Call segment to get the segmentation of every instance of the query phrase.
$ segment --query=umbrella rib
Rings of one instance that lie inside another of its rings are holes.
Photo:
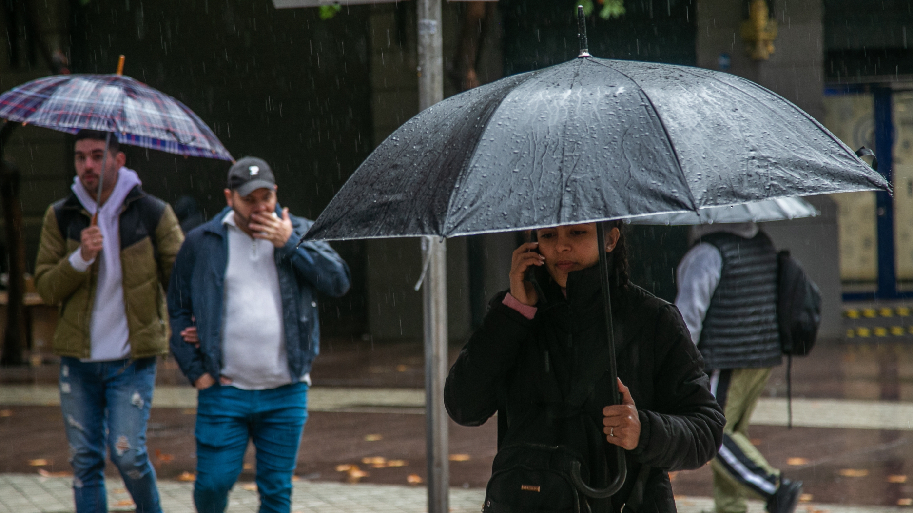
[[[642,88],[640,92],[649,104],[664,133],[670,148],[674,155],[676,164],[679,172],[686,186],[686,191],[694,211],[698,211],[699,207],[688,183],[687,177],[682,167],[680,158],[677,150],[674,145],[670,134],[663,120],[650,97],[644,93]],[[635,84],[640,85],[635,79],[619,70],[615,68],[606,65],[596,60],[587,57],[586,60],[610,69],[625,77]]]
[[[564,178],[562,186],[562,192],[558,199],[558,213],[560,217],[564,217],[564,212],[565,198],[564,191],[568,189],[568,185],[576,170],[579,163],[580,156],[578,154],[572,167]],[[580,65],[578,65],[574,71],[574,75],[571,81],[571,85],[570,89],[573,90],[575,85],[579,79],[580,75]],[[563,126],[562,135],[567,134],[568,130],[569,121],[568,117],[565,117]],[[563,146],[567,146],[567,137],[560,137],[559,140]],[[562,219],[558,219],[560,222]]]

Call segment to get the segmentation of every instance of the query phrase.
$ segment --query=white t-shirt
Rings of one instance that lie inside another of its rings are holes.
[[[274,245],[266,240],[252,238],[236,226],[233,212],[229,212],[221,221],[227,225],[228,243],[228,261],[224,282],[224,301],[222,341],[223,363],[221,374],[232,380],[232,386],[243,389],[256,390],[277,388],[292,382],[287,361],[287,351],[284,333],[282,302],[274,256]]]

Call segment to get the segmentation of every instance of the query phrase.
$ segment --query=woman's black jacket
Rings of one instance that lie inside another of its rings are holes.
[[[481,327],[472,336],[451,369],[445,386],[445,402],[449,415],[460,425],[479,426],[495,414],[499,414],[499,447],[538,431],[515,420],[546,402],[545,397],[558,387],[566,395],[579,375],[605,352],[606,332],[598,269],[594,267],[569,274],[566,299],[554,281],[542,287],[536,315],[531,321],[502,303],[505,292],[496,295]],[[709,389],[709,380],[702,368],[702,360],[677,309],[629,282],[625,287],[611,287],[618,377],[629,388],[642,422],[638,448],[626,452],[627,477],[624,487],[611,499],[611,511],[620,511],[643,464],[652,467],[644,491],[643,513],[676,511],[668,471],[699,468],[714,457],[720,447],[725,418]],[[601,432],[603,406],[611,404],[608,372],[598,372],[594,390],[583,409]],[[548,388],[546,372],[553,373],[559,386]],[[560,440],[542,440],[535,443],[560,444]],[[602,442],[603,450],[614,451],[614,447]]]

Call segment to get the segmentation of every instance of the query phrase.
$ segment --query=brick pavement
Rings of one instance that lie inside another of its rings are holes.
[[[294,484],[292,511],[296,513],[426,513],[426,489],[422,487],[392,486],[299,481]],[[61,513],[74,511],[72,503],[71,480],[67,478],[17,474],[0,474],[0,513]],[[192,483],[160,481],[159,486],[163,509],[166,513],[193,513],[192,494]],[[484,494],[484,490],[452,488],[449,497],[451,513],[478,513]],[[819,504],[801,504],[797,513],[814,513],[824,511],[831,513],[894,513],[910,510],[902,507],[859,507]],[[249,486],[235,488],[230,497],[228,513],[252,513],[257,511],[258,503],[256,491]],[[133,511],[129,496],[119,480],[108,480],[109,511]],[[697,513],[712,509],[712,499],[703,497],[676,497],[677,506],[680,513]],[[760,513],[764,511],[763,503],[756,501],[749,501],[749,513]]]

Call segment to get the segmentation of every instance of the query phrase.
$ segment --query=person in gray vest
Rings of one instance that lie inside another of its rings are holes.
[[[772,467],[747,437],[751,415],[774,367],[781,364],[782,356],[777,323],[777,252],[770,239],[755,223],[719,224],[696,226],[692,233],[696,243],[683,258],[678,267],[678,294],[675,302],[704,360],[706,370],[711,376],[711,391],[723,409],[727,420],[719,453],[713,462],[715,512],[720,513],[743,513],[747,511],[746,496],[755,495],[766,501],[770,513],[794,512],[802,489],[802,483],[783,478],[779,470]]]

